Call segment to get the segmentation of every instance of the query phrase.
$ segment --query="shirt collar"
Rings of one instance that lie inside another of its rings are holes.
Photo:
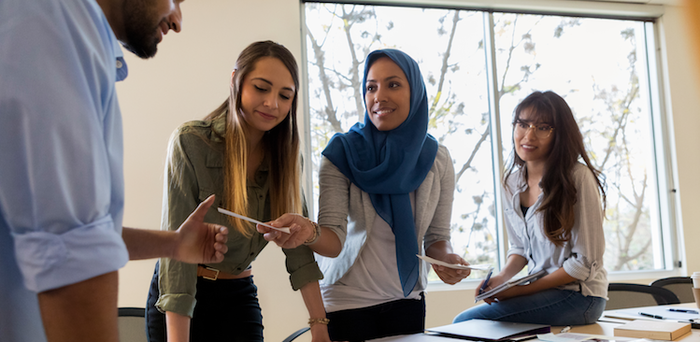
[[[226,128],[226,118],[227,116],[225,112],[216,117],[212,120],[211,125],[212,131],[216,134],[211,139],[216,142],[221,142],[225,136]]]
[[[112,40],[112,44],[114,52],[116,59],[115,63],[116,69],[116,82],[123,81],[128,75],[128,68],[124,56],[123,51],[118,40],[116,38]]]

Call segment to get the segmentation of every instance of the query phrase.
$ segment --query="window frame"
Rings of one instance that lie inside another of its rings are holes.
[[[645,91],[651,113],[649,117],[653,144],[655,183],[658,200],[654,203],[657,207],[663,253],[659,253],[664,269],[635,271],[618,271],[607,274],[609,282],[635,281],[681,275],[683,256],[679,236],[683,236],[678,222],[681,218],[680,208],[673,193],[677,192],[675,182],[677,176],[673,166],[675,158],[669,118],[666,114],[665,98],[663,82],[664,76],[662,62],[661,36],[658,20],[664,13],[664,5],[608,3],[577,1],[545,1],[535,0],[525,3],[521,0],[499,0],[487,4],[464,0],[366,0],[362,1],[340,0],[300,0],[301,41],[302,55],[301,61],[302,93],[309,95],[308,81],[309,73],[307,51],[305,3],[326,3],[427,8],[436,9],[482,11],[484,27],[484,46],[488,88],[491,135],[491,149],[494,171],[495,198],[498,253],[497,258],[500,270],[505,264],[508,245],[504,224],[502,186],[504,159],[501,153],[493,152],[502,150],[502,143],[499,101],[496,97],[498,88],[493,14],[498,12],[509,13],[642,21],[644,25],[644,56],[646,68],[642,76],[646,78]],[[303,155],[311,156],[312,151],[310,140],[310,102],[307,97],[303,102],[303,118],[300,125],[303,143]],[[455,286],[437,282],[430,282],[427,290],[436,291],[474,289],[482,279],[466,279]],[[304,161],[304,174],[303,187],[308,199],[313,199],[312,159],[308,156]],[[309,201],[308,206],[310,214],[317,215],[316,203]]]

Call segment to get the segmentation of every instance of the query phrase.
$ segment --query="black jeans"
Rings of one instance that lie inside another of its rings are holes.
[[[369,307],[332,312],[326,314],[330,321],[328,328],[331,341],[359,341],[390,336],[406,334],[423,333],[425,326],[425,303],[424,294],[421,292],[421,299],[417,300],[409,299],[402,299]]]
[[[263,330],[261,309],[258,302],[257,289],[251,276],[246,278],[214,281],[198,278],[197,283],[196,304],[190,326],[190,341],[263,341]],[[146,331],[149,342],[162,342],[167,341],[167,337],[165,325],[165,315],[154,307],[159,297],[158,278],[158,263],[156,267],[149,291],[146,310]]]

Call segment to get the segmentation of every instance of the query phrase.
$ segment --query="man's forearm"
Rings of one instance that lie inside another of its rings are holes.
[[[118,273],[114,271],[84,281],[59,288],[39,293],[38,298],[42,319],[48,342],[72,342],[93,341],[118,342],[117,311]]]
[[[440,240],[442,241],[437,241],[429,246],[426,250],[426,255],[432,258],[439,260],[443,260],[446,255],[453,253],[453,250],[450,241]]]
[[[124,227],[122,233],[122,237],[127,247],[130,260],[136,260],[165,257],[173,257],[174,244],[176,240],[175,233],[176,232],[145,229],[130,228]]]

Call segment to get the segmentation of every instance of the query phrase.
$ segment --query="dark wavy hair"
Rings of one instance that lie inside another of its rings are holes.
[[[604,207],[606,198],[605,189],[605,177],[601,172],[593,167],[586,151],[582,135],[574,117],[571,109],[562,97],[551,91],[535,92],[526,97],[515,109],[513,120],[514,127],[522,112],[527,109],[535,121],[548,123],[554,127],[553,135],[551,143],[552,147],[545,163],[545,171],[540,183],[544,196],[542,203],[537,211],[542,212],[544,232],[548,239],[557,246],[561,246],[571,238],[571,233],[575,220],[574,206],[576,202],[577,190],[572,178],[573,169],[580,159],[594,175],[601,194]],[[503,182],[505,187],[510,176],[521,168],[524,181],[527,182],[528,173],[526,163],[517,155],[514,141],[511,162],[506,171]]]

